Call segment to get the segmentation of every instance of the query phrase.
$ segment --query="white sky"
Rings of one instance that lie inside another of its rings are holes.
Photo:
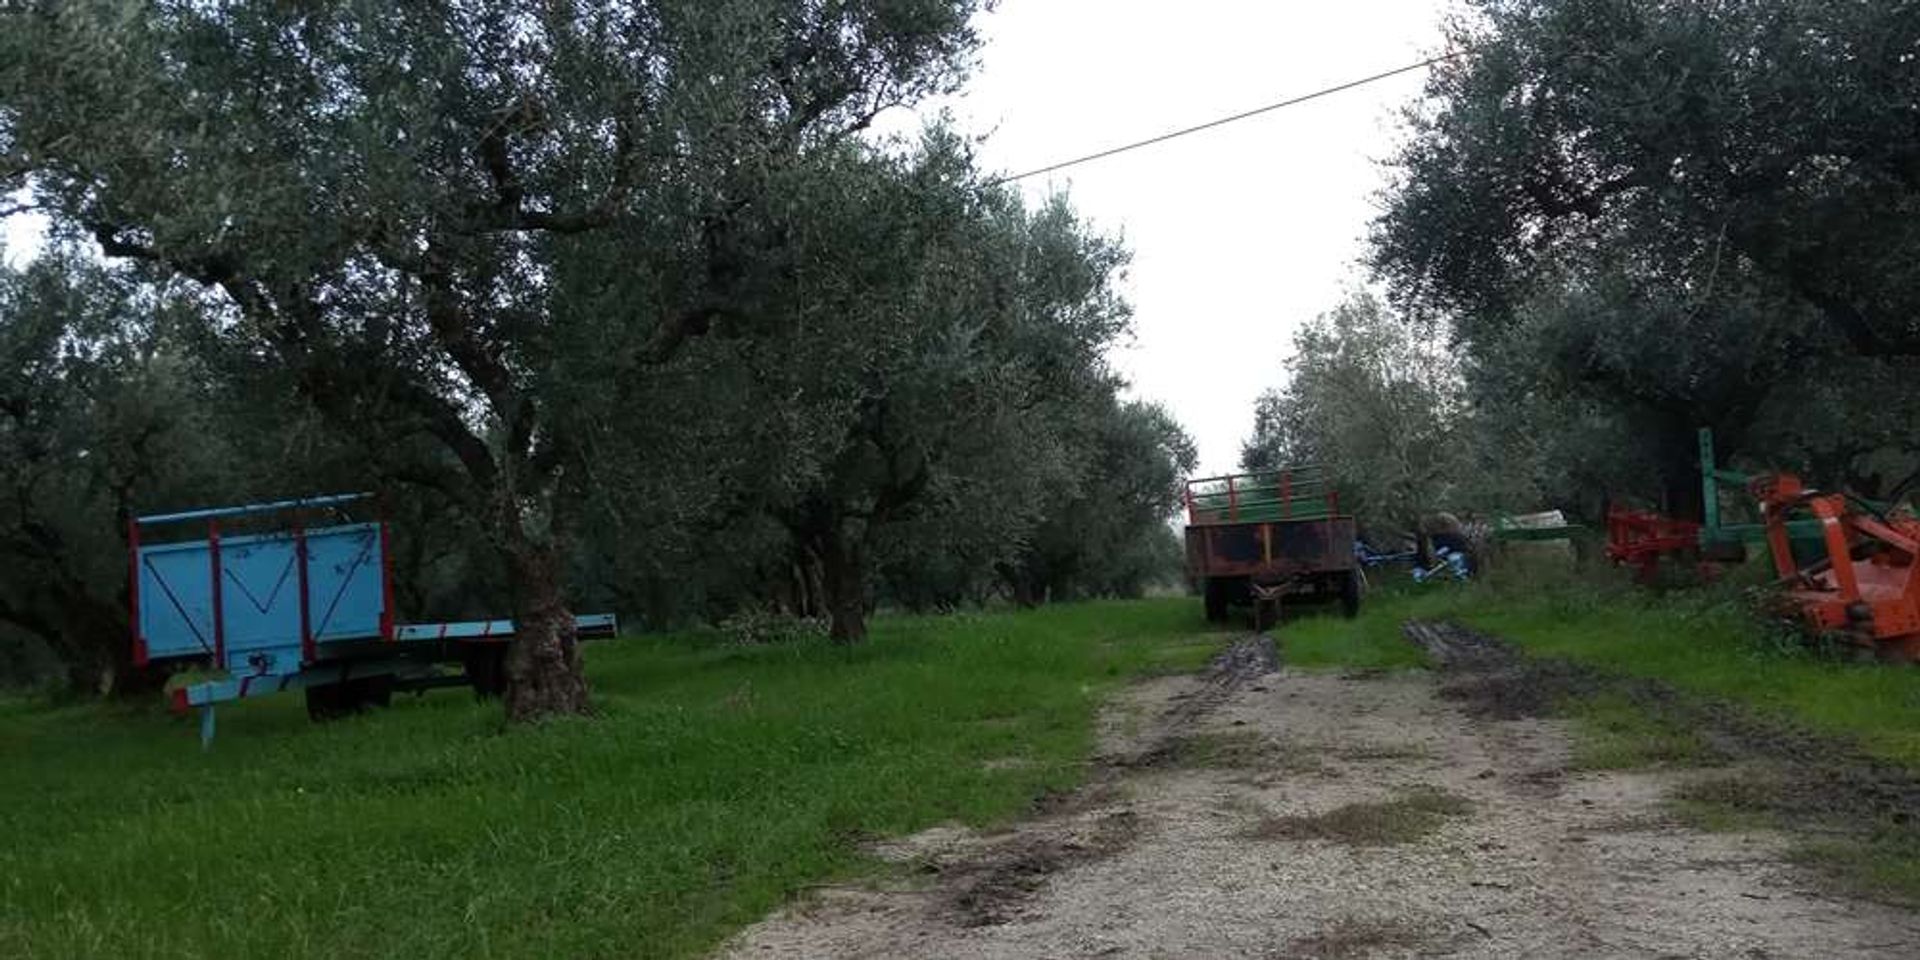
[[[1203,474],[1234,470],[1258,392],[1279,384],[1295,326],[1330,307],[1362,276],[1356,265],[1383,176],[1379,166],[1396,140],[1397,109],[1419,93],[1425,74],[1415,72],[1176,140],[1022,182],[1032,199],[1065,188],[1076,207],[1100,229],[1121,234],[1135,255],[1123,290],[1136,308],[1136,341],[1114,357],[1140,396],[1165,403],[1198,442]],[[988,170],[1025,171],[1413,63],[1441,50],[1442,0],[1006,0],[980,22],[986,39],[980,68],[963,94],[945,103],[964,130],[987,136],[979,157]]]
[[[1260,390],[1279,384],[1295,326],[1332,306],[1360,276],[1356,263],[1395,134],[1395,110],[1417,94],[1425,74],[1415,72],[1159,145],[1022,182],[1034,200],[1062,188],[1096,228],[1121,234],[1135,256],[1122,290],[1136,308],[1136,339],[1114,358],[1139,395],[1165,403],[1197,441],[1203,474],[1233,470]],[[986,137],[979,157],[987,168],[1017,173],[1402,66],[1439,51],[1443,0],[1007,0],[980,21],[986,41],[981,67],[962,94],[922,110],[949,109],[965,131]],[[17,216],[5,224],[6,255],[14,260],[37,250],[40,222]],[[894,130],[917,130],[919,119],[906,113],[886,119]]]

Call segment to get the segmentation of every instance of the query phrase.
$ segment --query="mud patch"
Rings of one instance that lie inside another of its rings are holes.
[[[1072,835],[1054,838],[1020,838],[969,864],[951,899],[957,926],[976,927],[1009,923],[1024,916],[1026,901],[1056,873],[1112,856],[1132,843],[1140,835],[1141,825],[1137,813],[1126,809],[1102,813]]]
[[[1272,772],[1314,772],[1321,769],[1310,750],[1256,733],[1244,731],[1225,732],[1197,732],[1168,738],[1152,749],[1128,761],[1126,765],[1136,769],[1215,769]]]
[[[1374,742],[1331,747],[1329,752],[1340,760],[1362,763],[1397,761],[1431,760],[1435,757],[1432,751],[1419,745],[1407,743]]]
[[[1272,637],[1263,634],[1247,637],[1235,642],[1213,659],[1200,678],[1200,689],[1178,699],[1166,712],[1162,719],[1162,727],[1167,729],[1184,726],[1218,706],[1242,688],[1252,685],[1258,678],[1277,672],[1280,665],[1278,649]]]
[[[1387,846],[1416,842],[1435,833],[1446,820],[1468,814],[1472,804],[1464,798],[1432,786],[1419,786],[1406,789],[1388,800],[1349,803],[1320,814],[1263,817],[1247,830],[1248,837],[1261,840],[1325,840],[1358,847]]]
[[[1282,956],[1334,960],[1367,956],[1377,951],[1390,948],[1410,949],[1426,945],[1435,939],[1429,932],[1405,920],[1393,918],[1344,917],[1310,935],[1292,940]]]

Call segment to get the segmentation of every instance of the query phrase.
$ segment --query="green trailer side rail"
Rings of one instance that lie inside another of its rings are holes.
[[[1701,547],[1766,544],[1767,536],[1765,523],[1723,523],[1718,494],[1723,485],[1745,491],[1755,475],[1720,467],[1717,462],[1712,430],[1706,426],[1698,429],[1699,456],[1703,501],[1703,524],[1700,535]],[[1823,530],[1818,519],[1790,520],[1786,526],[1791,541],[1823,542]]]
[[[1186,484],[1185,495],[1189,526],[1212,526],[1225,524],[1327,519],[1340,516],[1338,493],[1325,469],[1317,464],[1192,480]]]

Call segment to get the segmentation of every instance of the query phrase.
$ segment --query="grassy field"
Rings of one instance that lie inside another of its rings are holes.
[[[399,700],[391,710],[330,725],[309,725],[297,695],[222,710],[220,742],[203,756],[191,721],[147,710],[5,704],[0,717],[0,957],[670,957],[695,955],[807,885],[866,869],[858,841],[954,819],[981,825],[1022,812],[1036,795],[1074,783],[1090,744],[1091,719],[1102,696],[1129,677],[1198,667],[1224,637],[1204,632],[1197,601],[1177,599],[1073,606],[1020,614],[878,620],[871,644],[850,650],[813,642],[754,648],[724,646],[710,635],[629,639],[592,646],[587,659],[602,717],[505,731],[497,709],[452,690]]]
[[[1660,679],[1690,693],[1734,701],[1817,731],[1852,739],[1871,755],[1920,769],[1920,670],[1816,655],[1756,621],[1737,586],[1656,593],[1592,576],[1505,575],[1469,585],[1448,583],[1375,591],[1353,623],[1325,617],[1305,619],[1285,629],[1287,661],[1291,664],[1394,668],[1421,665],[1420,653],[1400,636],[1399,625],[1409,619],[1455,620],[1509,640],[1532,654],[1568,659],[1626,675]]]
[[[588,660],[602,717],[508,731],[494,707],[445,690],[348,722],[311,726],[296,695],[224,709],[216,750],[200,753],[192,720],[145,709],[0,703],[0,957],[672,957],[696,955],[806,886],[870,869],[859,842],[954,819],[981,825],[1022,813],[1036,796],[1078,779],[1100,698],[1131,677],[1197,667],[1229,635],[1205,630],[1196,599],[1060,607],[1031,613],[880,619],[870,645],[847,650],[816,642],[738,648],[707,634],[627,639],[591,647]],[[1293,667],[1420,668],[1422,655],[1399,634],[1405,619],[1460,619],[1541,655],[1566,658],[1742,703],[1851,740],[1875,755],[1920,769],[1920,670],[1837,662],[1803,654],[1755,626],[1733,590],[1657,594],[1569,579],[1518,583],[1498,576],[1484,583],[1374,592],[1358,620],[1308,616],[1282,627],[1284,656]],[[1697,743],[1638,714],[1631,703],[1600,701],[1568,707],[1589,733],[1584,766],[1691,760]],[[1886,865],[1906,884],[1913,857]]]

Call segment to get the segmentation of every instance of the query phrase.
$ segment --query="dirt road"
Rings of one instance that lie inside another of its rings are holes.
[[[1103,718],[1102,755],[1087,786],[1027,821],[990,835],[942,827],[876,850],[902,865],[898,878],[878,885],[824,890],[746,931],[721,950],[727,958],[1456,957],[1920,957],[1920,914],[1824,893],[1784,859],[1785,839],[1769,833],[1702,833],[1674,822],[1662,798],[1692,772],[1571,772],[1569,732],[1560,720],[1509,718],[1439,694],[1444,679],[1422,674],[1347,676],[1275,668],[1269,648],[1248,640],[1204,676],[1161,679],[1130,690]]]

